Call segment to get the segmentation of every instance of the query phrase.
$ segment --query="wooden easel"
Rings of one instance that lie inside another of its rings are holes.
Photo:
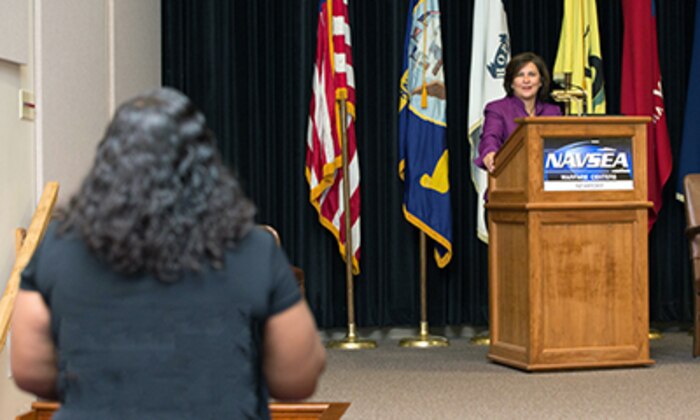
[[[59,187],[58,182],[48,182],[45,187],[28,229],[18,228],[15,235],[15,241],[17,256],[4,292],[0,301],[0,353],[4,348],[10,325],[14,304],[19,288],[21,273],[31,259],[42,238],[51,218],[52,211],[57,198]]]

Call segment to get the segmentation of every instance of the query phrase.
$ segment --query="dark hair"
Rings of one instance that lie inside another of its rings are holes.
[[[512,86],[511,86],[516,75],[526,64],[531,63],[535,64],[539,72],[542,85],[538,92],[538,99],[541,101],[545,101],[548,97],[550,89],[551,79],[550,74],[544,61],[539,55],[531,52],[525,52],[512,57],[512,58],[507,65],[503,84],[508,96],[513,96],[514,92]]]
[[[151,274],[163,282],[176,281],[184,271],[198,271],[206,261],[216,268],[223,267],[225,249],[235,245],[253,226],[254,206],[245,196],[238,182],[223,164],[216,148],[214,134],[208,129],[203,115],[183,93],[171,88],[161,88],[134,98],[119,106],[98,147],[94,163],[77,194],[73,196],[64,214],[60,232],[74,231],[80,234],[89,249],[116,271],[125,274]]]

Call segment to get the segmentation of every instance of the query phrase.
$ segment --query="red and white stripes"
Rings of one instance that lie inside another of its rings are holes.
[[[317,51],[313,74],[313,89],[310,107],[307,140],[306,175],[310,190],[310,202],[318,210],[320,223],[333,233],[337,240],[341,254],[345,259],[346,249],[345,208],[343,197],[343,190],[346,177],[350,180],[350,211],[352,227],[351,232],[353,274],[359,273],[360,246],[360,178],[355,136],[355,83],[351,47],[351,39],[347,8],[348,0],[321,0],[319,4],[319,16],[317,34]],[[348,168],[342,166],[342,130],[343,122],[347,130]],[[340,102],[344,98],[346,102],[346,120],[341,123]]]

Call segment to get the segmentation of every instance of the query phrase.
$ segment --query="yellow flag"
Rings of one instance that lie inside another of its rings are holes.
[[[584,90],[586,95],[586,114],[605,114],[605,101],[604,84],[596,5],[595,0],[564,0],[564,14],[558,50],[553,73],[555,82],[563,83],[565,73],[570,73],[573,87]],[[574,101],[571,105],[572,113],[579,113],[579,104]]]

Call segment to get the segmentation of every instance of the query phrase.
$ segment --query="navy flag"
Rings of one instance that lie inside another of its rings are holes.
[[[688,87],[681,147],[678,166],[677,198],[684,200],[683,180],[686,175],[690,173],[700,173],[700,119],[697,117],[700,113],[700,7],[696,7],[695,26]]]
[[[400,90],[399,109],[399,174],[405,185],[403,211],[407,220],[436,242],[435,259],[439,267],[445,267],[452,258],[452,223],[448,171],[448,151],[446,145],[446,94],[443,67],[443,57],[438,0],[411,0],[408,16]]]

